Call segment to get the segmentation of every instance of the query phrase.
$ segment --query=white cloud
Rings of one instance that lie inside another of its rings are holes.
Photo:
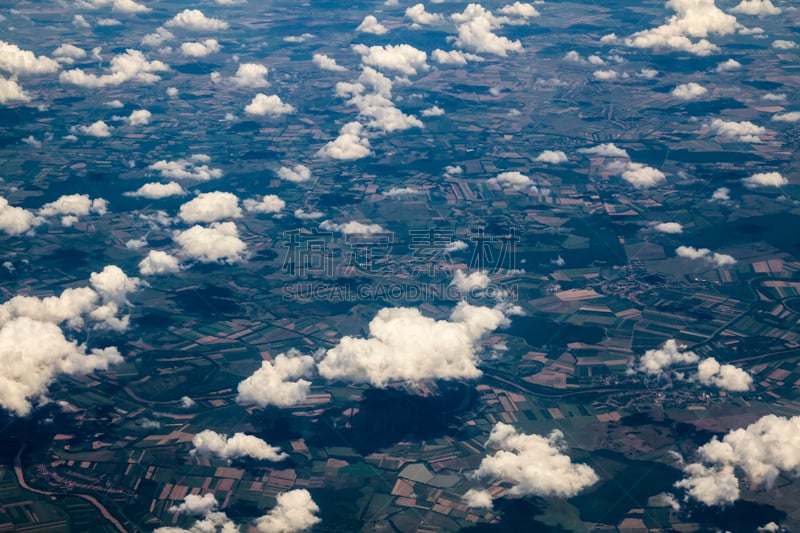
[[[310,493],[304,489],[296,489],[284,493],[278,494],[276,506],[265,515],[256,520],[256,530],[262,533],[296,533],[307,529],[320,522],[320,518],[315,515],[319,512],[319,508],[312,498]]]
[[[792,111],[794,112],[781,113],[775,114],[772,118],[773,121],[784,122],[792,123],[800,121],[800,111]]]
[[[417,189],[409,187],[393,187],[387,191],[382,192],[383,196],[390,198],[406,198],[425,194],[424,191]]]
[[[660,170],[638,163],[630,163],[627,164],[621,175],[622,179],[630,183],[636,188],[646,188],[655,186],[662,182],[666,179],[665,175]]]
[[[264,115],[277,116],[294,113],[295,109],[293,106],[285,103],[276,95],[266,95],[262,93],[258,93],[253,99],[245,108],[245,112],[249,114],[262,116]]]
[[[173,231],[173,239],[181,248],[181,255],[206,263],[220,262],[231,263],[242,262],[245,258],[246,244],[239,239],[238,230],[234,222],[217,222],[208,227],[196,225],[184,231]]]
[[[455,270],[450,286],[456,287],[461,294],[469,294],[477,290],[487,289],[491,280],[485,271],[476,271],[469,274],[470,275],[465,274],[463,270]]]
[[[598,80],[603,81],[608,81],[617,79],[618,75],[616,71],[612,70],[598,70],[593,72],[593,77]]]
[[[178,216],[185,222],[189,223],[202,222],[213,222],[227,218],[239,218],[243,215],[239,205],[239,198],[235,195],[228,192],[214,191],[215,192],[201,193],[196,197],[181,205]]]
[[[415,308],[382,308],[368,326],[369,336],[365,338],[344,336],[334,348],[329,349],[318,365],[319,374],[328,379],[370,384],[382,388],[393,382],[414,382],[426,379],[470,379],[479,377],[481,373],[477,366],[477,342],[486,334],[500,326],[508,324],[508,320],[501,309],[473,306],[461,301],[452,312],[449,320],[437,320],[424,316]]]
[[[715,69],[716,72],[722,72],[741,69],[742,65],[739,62],[733,59],[729,59],[719,63]]]
[[[371,15],[367,15],[355,30],[359,32],[372,34],[377,35],[382,35],[390,31],[384,26],[378,22],[375,16]]]
[[[181,50],[184,56],[197,58],[206,56],[220,51],[221,49],[217,39],[205,39],[205,40],[194,42],[185,42],[181,44]]]
[[[788,180],[778,172],[768,172],[766,173],[756,173],[742,180],[745,186],[750,189],[753,189],[761,187],[780,187],[788,184]]]
[[[119,12],[128,14],[141,13],[146,13],[152,10],[146,6],[136,2],[133,0],[113,0],[112,6],[113,10]]]
[[[330,71],[339,72],[346,71],[347,69],[337,64],[336,60],[327,56],[323,54],[315,53],[312,58],[313,64],[322,69]]]
[[[731,34],[742,28],[734,16],[725,13],[716,6],[713,0],[669,0],[666,5],[676,12],[663,25],[635,33],[623,41],[628,47],[645,48],[657,48],[679,50],[688,52],[698,55],[708,55],[719,48],[705,38],[711,35],[718,35],[722,36]],[[691,39],[700,39],[695,42]]]
[[[175,273],[181,270],[179,260],[175,257],[163,251],[151,250],[147,256],[138,264],[141,275],[158,275],[162,274]]]
[[[367,65],[371,65],[380,69],[390,70],[399,72],[405,75],[414,75],[429,68],[426,62],[427,56],[425,52],[407,44],[376,46],[368,46],[361,44],[352,45],[353,50],[362,56],[362,62]]]
[[[671,234],[679,234],[683,233],[683,228],[681,224],[676,222],[663,222],[653,225],[654,229],[660,232]]]
[[[523,497],[532,495],[544,497],[553,496],[567,498],[576,495],[600,479],[592,468],[585,464],[573,463],[569,456],[564,453],[565,446],[563,433],[559,430],[554,430],[546,437],[533,434],[518,433],[513,426],[498,422],[492,429],[487,445],[496,447],[497,451],[483,459],[474,476],[478,478],[487,478],[511,484],[508,494],[515,497]]]
[[[320,223],[320,229],[328,231],[337,231],[346,234],[369,234],[384,233],[387,231],[384,228],[377,224],[366,224],[356,221],[349,221],[343,224],[335,223],[327,220]]]
[[[86,51],[78,47],[68,43],[65,43],[54,50],[53,54],[57,62],[68,64],[73,64],[76,59],[84,59],[87,55]]]
[[[642,68],[636,75],[643,78],[648,79],[652,79],[658,76],[659,72],[657,70],[649,68]]]
[[[793,41],[781,40],[776,40],[771,44],[772,48],[779,50],[790,50],[795,49],[798,47],[797,43]]]
[[[171,27],[175,27],[199,31],[216,31],[228,29],[229,25],[222,20],[207,16],[199,10],[195,9],[185,9],[166,22],[164,26]]]
[[[268,74],[268,68],[263,65],[255,63],[244,63],[239,65],[236,75],[229,79],[236,85],[245,88],[260,88],[268,86],[269,82],[265,79]]]
[[[287,453],[280,452],[279,448],[270,445],[260,438],[239,432],[230,437],[210,430],[204,430],[194,436],[192,442],[195,448],[190,452],[194,455],[198,454],[202,456],[214,456],[227,460],[248,457],[260,460],[280,461],[288,457]]]
[[[732,13],[739,13],[747,15],[759,16],[772,15],[776,15],[781,13],[781,9],[776,7],[770,0],[742,0],[739,4],[730,10]]]
[[[251,212],[264,214],[269,213],[276,213],[285,208],[286,202],[274,194],[269,194],[263,196],[260,200],[250,199],[246,199],[243,201],[243,205],[246,211]]]
[[[564,163],[568,161],[568,157],[563,151],[557,150],[543,150],[533,161],[539,162],[543,162],[553,164],[557,164]]]
[[[127,196],[140,197],[150,199],[159,199],[174,196],[186,195],[186,191],[181,185],[175,182],[170,182],[165,184],[156,182],[152,182],[143,185],[135,191],[123,193]]]
[[[18,416],[24,416],[30,413],[34,403],[44,403],[47,399],[47,387],[60,375],[84,375],[97,370],[105,370],[112,364],[120,363],[122,359],[116,348],[94,349],[88,352],[85,346],[66,339],[62,330],[55,324],[22,316],[4,322],[0,328],[0,400],[0,406]]]
[[[183,180],[207,181],[218,178],[222,176],[222,170],[209,167],[210,157],[204,154],[194,154],[188,159],[180,159],[173,161],[162,160],[148,166],[149,169],[158,171],[164,178]]]
[[[297,208],[294,213],[294,217],[300,220],[316,220],[325,216],[321,211],[315,211],[307,212],[301,208]]]
[[[677,256],[695,260],[703,259],[708,261],[717,267],[724,267],[736,264],[736,259],[727,254],[713,253],[708,248],[702,248],[698,249],[690,246],[679,246],[675,251]]]
[[[216,512],[210,511],[204,515],[202,519],[195,522],[190,529],[166,526],[155,529],[153,533],[236,533],[240,531],[239,527],[231,520],[227,516],[224,512]]]
[[[478,62],[483,61],[483,58],[477,55],[461,52],[463,51],[455,50],[446,51],[439,49],[435,49],[431,54],[431,58],[439,64],[448,65],[455,65],[462,66],[467,65],[469,61]]]
[[[761,143],[762,141],[759,135],[766,134],[766,128],[758,126],[748,121],[726,121],[719,119],[712,119],[710,126],[711,131],[717,135],[729,138],[735,141],[751,143]]]
[[[690,364],[695,363],[699,360],[699,356],[691,351],[681,351],[674,339],[668,339],[660,348],[656,349],[647,350],[644,355],[640,358],[637,370],[646,374],[655,376],[663,374],[664,370],[676,364]]]
[[[443,116],[446,112],[441,108],[435,105],[422,111],[421,115],[424,117],[430,117]]]
[[[519,16],[519,17],[528,18],[537,17],[541,15],[536,8],[531,4],[517,1],[512,4],[504,6],[500,10],[500,12],[506,15]]]
[[[103,216],[107,211],[108,204],[106,200],[101,198],[92,199],[87,195],[74,194],[70,195],[63,195],[53,202],[48,203],[41,207],[37,213],[41,216],[62,216],[61,221],[63,225],[70,226],[77,221],[79,216],[85,216],[93,213]]]
[[[154,83],[162,78],[155,73],[169,70],[168,66],[159,60],[148,61],[142,52],[129,48],[125,53],[113,57],[111,61],[108,74],[97,75],[86,72],[80,69],[65,71],[60,74],[59,79],[62,83],[67,83],[89,88],[95,88],[120,85],[128,81],[137,81],[143,83]]]
[[[730,504],[739,499],[739,481],[735,474],[737,470],[742,472],[754,486],[764,485],[771,489],[780,473],[796,475],[800,472],[800,457],[798,443],[800,439],[800,416],[789,418],[768,414],[747,427],[729,431],[721,440],[716,437],[698,449],[697,453],[701,462],[688,464],[684,469],[684,478],[675,485],[686,489],[689,496],[709,506]]]
[[[468,507],[482,509],[493,509],[493,502],[491,494],[487,490],[479,489],[470,489],[464,494],[463,498],[464,502]]]
[[[308,181],[311,179],[311,171],[306,165],[298,164],[291,167],[282,167],[278,169],[277,173],[280,179],[295,183],[300,183]]]
[[[671,91],[671,95],[682,100],[690,100],[698,98],[706,94],[709,91],[704,87],[694,82],[689,82],[689,83],[678,85]]]
[[[0,40],[0,69],[14,75],[46,74],[56,72],[61,68],[58,62],[45,56],[37,56],[32,52],[27,50],[23,50],[16,45]]]
[[[125,120],[129,125],[134,126],[145,125],[149,124],[152,117],[151,112],[145,109],[140,109],[138,110],[134,110]]]
[[[186,514],[196,516],[201,516],[215,510],[218,506],[218,502],[213,493],[208,493],[202,496],[195,494],[187,494],[182,503],[178,505],[174,505],[169,508],[169,512]]]
[[[70,131],[74,133],[79,133],[90,136],[100,138],[106,138],[111,136],[111,131],[112,127],[108,126],[104,121],[99,120],[89,125],[81,125],[72,127]]]
[[[605,157],[630,158],[626,150],[617,147],[612,143],[605,143],[594,147],[579,149],[578,152],[580,153],[592,155],[597,155]]]
[[[87,28],[91,27],[89,23],[88,23],[83,15],[77,14],[75,15],[74,15],[72,23],[74,27],[81,28]]]
[[[369,141],[363,131],[363,126],[357,122],[350,122],[342,127],[340,131],[340,135],[334,140],[330,142],[318,151],[318,155],[334,159],[346,161],[360,159],[368,156],[372,153]]]
[[[715,358],[707,358],[699,363],[695,379],[703,385],[712,386],[725,390],[735,392],[741,392],[748,391],[753,380],[751,376],[745,371],[733,365],[727,364],[720,364]]]
[[[505,22],[510,22],[506,17],[496,17],[479,4],[468,4],[463,12],[453,14],[452,19],[459,24],[457,30],[458,36],[454,43],[459,47],[482,53],[488,53],[504,57],[511,51],[522,51],[522,45],[519,40],[512,41],[506,37],[495,34],[492,30],[499,28]]]
[[[158,27],[155,32],[146,35],[142,38],[141,43],[143,46],[154,47],[158,47],[162,45],[166,42],[174,39],[175,35],[169,31],[162,27]]]
[[[486,181],[489,183],[499,184],[501,187],[519,191],[524,190],[535,190],[536,188],[534,182],[527,176],[517,171],[507,171],[499,174],[495,177]]]
[[[261,367],[238,385],[238,394],[235,401],[242,404],[254,404],[262,408],[268,405],[274,405],[280,407],[290,407],[304,402],[311,386],[310,382],[301,378],[306,377],[310,374],[315,365],[314,357],[301,355],[299,351],[292,349],[286,354],[278,354],[272,362],[263,361]]]
[[[420,25],[429,25],[442,23],[445,19],[443,15],[431,13],[426,11],[425,7],[421,2],[410,7],[405,10],[405,16],[412,20],[413,23]]]
[[[729,202],[731,198],[730,197],[730,189],[725,187],[720,187],[715,190],[712,194],[711,199],[713,201],[725,202]]]
[[[0,196],[0,230],[10,235],[20,235],[26,233],[36,226],[42,223],[42,219],[38,217],[32,212],[23,208],[11,206],[6,199]]]
[[[4,104],[15,101],[22,102],[26,102],[31,100],[31,96],[14,80],[10,80],[0,76],[0,104]]]

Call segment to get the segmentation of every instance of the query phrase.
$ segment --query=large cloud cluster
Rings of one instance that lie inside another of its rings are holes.
[[[262,408],[268,405],[274,405],[280,407],[287,407],[303,403],[311,387],[311,382],[301,378],[308,376],[316,364],[312,356],[302,356],[297,350],[292,349],[286,354],[278,354],[273,361],[263,361],[261,368],[239,384],[238,389],[237,402],[244,404],[254,404]]]
[[[670,339],[665,342],[663,346],[657,349],[647,350],[640,360],[637,370],[648,375],[659,375],[663,374],[664,370],[676,364],[688,364],[695,363],[699,360],[699,356],[691,351],[681,351],[681,350],[674,339]]]
[[[0,230],[10,235],[18,235],[26,233],[36,226],[44,221],[32,212],[26,209],[10,205],[5,198],[0,197]]]
[[[91,199],[88,195],[82,194],[73,194],[69,195],[63,195],[56,200],[46,204],[39,209],[38,214],[41,216],[60,216],[63,226],[71,226],[82,216],[86,216],[92,213],[100,215],[104,215],[107,211],[108,203],[105,199],[99,198]]]
[[[109,67],[109,73],[100,75],[88,73],[81,69],[75,69],[62,72],[59,77],[61,82],[90,88],[96,88],[120,85],[128,81],[136,81],[149,84],[161,80],[160,76],[154,73],[170,70],[167,65],[158,60],[148,61],[142,52],[134,49],[129,49],[124,53],[113,57]]]
[[[479,467],[474,473],[474,477],[495,480],[510,484],[508,495],[516,497],[535,496],[554,496],[566,498],[576,495],[600,479],[592,468],[585,464],[573,463],[570,457],[564,453],[564,435],[560,430],[554,430],[546,437],[534,434],[519,433],[513,426],[502,423],[496,423],[492,430],[486,445],[498,448],[495,453],[484,458]],[[470,493],[470,499],[474,504],[485,506],[488,493],[481,491]]]
[[[0,40],[0,69],[9,73],[14,76],[19,75],[45,74],[57,72],[60,68],[59,62],[45,56],[37,56],[33,52],[22,49],[16,45]]]
[[[96,370],[103,370],[123,359],[115,347],[87,351],[87,347],[67,339],[61,325],[71,328],[81,328],[87,321],[121,331],[128,327],[129,317],[119,317],[119,308],[127,303],[127,295],[139,287],[138,278],[130,278],[118,267],[109,264],[100,272],[91,273],[90,287],[65,289],[60,295],[41,298],[29,296],[16,296],[0,305],[0,406],[20,416],[28,415],[35,403],[46,401],[48,386],[61,374],[83,375]]]
[[[472,379],[480,376],[482,372],[478,368],[477,343],[484,335],[509,322],[502,309],[474,306],[461,301],[452,312],[448,320],[437,320],[424,316],[415,308],[383,308],[368,325],[368,338],[343,337],[335,347],[328,350],[318,365],[318,371],[324,378],[359,383],[366,383],[382,388],[393,382],[411,383],[427,379]]]
[[[506,16],[497,17],[479,4],[473,3],[467,6],[462,13],[455,13],[451,17],[457,24],[457,37],[454,43],[459,47],[475,52],[492,54],[504,57],[510,52],[517,52],[522,50],[522,43],[517,40],[511,40],[506,37],[498,35],[493,31],[512,21]]]
[[[281,461],[289,456],[285,453],[281,452],[279,448],[270,445],[260,438],[239,432],[230,437],[210,430],[204,430],[194,436],[192,442],[194,447],[191,452],[193,455],[212,456],[227,460],[247,457],[260,460]]]
[[[769,414],[747,427],[730,431],[721,440],[716,437],[696,451],[701,462],[688,464],[684,468],[684,477],[675,486],[686,489],[688,496],[710,506],[730,504],[738,500],[740,493],[737,471],[742,472],[754,486],[765,485],[771,489],[780,473],[800,475],[800,416],[787,418]]]

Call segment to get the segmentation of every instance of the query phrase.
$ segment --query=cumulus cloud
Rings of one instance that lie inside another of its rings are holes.
[[[91,88],[97,88],[120,85],[128,81],[135,81],[148,84],[154,83],[162,78],[155,73],[169,70],[168,66],[159,60],[148,61],[142,52],[134,49],[128,49],[125,53],[113,57],[108,68],[109,73],[100,75],[88,73],[81,69],[74,69],[62,72],[59,77],[60,82]]]
[[[769,172],[765,173],[756,173],[742,180],[746,187],[752,189],[763,187],[780,187],[788,184],[788,180],[778,172]]]
[[[504,57],[510,52],[517,52],[522,50],[522,46],[519,40],[512,41],[506,37],[498,35],[493,31],[509,21],[507,17],[497,17],[480,5],[474,3],[468,5],[463,12],[454,14],[450,17],[458,24],[455,44],[459,47],[481,53],[488,53]]]
[[[92,199],[87,195],[83,194],[73,194],[71,195],[63,195],[56,200],[46,204],[39,209],[38,214],[41,216],[62,216],[61,222],[65,226],[70,226],[74,224],[80,216],[86,216],[92,213],[103,216],[107,211],[108,203],[105,199],[100,198]]]
[[[228,23],[216,18],[206,16],[202,11],[195,9],[186,9],[177,14],[171,19],[164,24],[168,27],[174,27],[198,31],[214,31],[225,30],[229,27]]]
[[[57,72],[60,68],[59,62],[45,56],[36,56],[33,52],[21,49],[16,45],[0,40],[0,69],[9,73],[15,76],[20,75],[45,74]]]
[[[90,9],[96,9],[109,6],[112,7],[113,11],[128,14],[146,13],[152,11],[148,7],[133,0],[80,0],[76,3],[81,7],[84,7]]]
[[[655,230],[661,232],[669,234],[679,234],[683,233],[683,228],[681,224],[676,222],[661,222],[663,223],[658,223],[653,226]]]
[[[266,95],[262,93],[258,93],[253,99],[245,108],[245,112],[249,114],[262,116],[264,115],[277,116],[294,113],[295,109],[293,106],[285,103],[276,95]]]
[[[739,4],[734,7],[730,11],[734,13],[739,13],[747,15],[757,16],[776,15],[781,13],[781,9],[776,7],[770,0],[742,0]]]
[[[608,81],[617,79],[618,75],[616,71],[608,69],[610,70],[598,70],[593,72],[593,77],[598,80],[603,81]]]
[[[127,117],[123,119],[128,124],[132,126],[136,126],[145,125],[149,124],[152,117],[151,112],[145,109],[138,109],[140,110],[135,110]]]
[[[184,231],[173,231],[173,240],[181,247],[180,253],[184,256],[206,263],[223,262],[231,264],[245,260],[246,244],[239,238],[238,229],[233,222],[217,222],[208,227],[196,225]]]
[[[240,531],[239,527],[231,520],[227,516],[224,512],[219,512],[209,511],[199,520],[194,523],[190,529],[166,526],[155,529],[153,533],[235,533]]]
[[[260,460],[281,461],[289,456],[285,453],[281,452],[279,448],[270,445],[260,438],[239,432],[230,437],[210,430],[204,430],[194,436],[192,441],[194,448],[191,452],[193,455],[198,454],[202,456],[213,456],[227,460],[248,457]]]
[[[162,46],[165,42],[175,39],[175,35],[169,31],[162,27],[158,27],[155,32],[146,35],[142,38],[141,43],[143,46],[154,47]]]
[[[338,65],[335,59],[323,54],[315,53],[312,59],[313,64],[321,69],[336,72],[342,72],[347,70],[345,67]]]
[[[143,185],[135,191],[123,193],[127,196],[147,198],[148,199],[158,199],[174,196],[186,195],[186,191],[181,185],[175,182],[170,182],[165,184],[156,182],[152,182]]]
[[[216,39],[205,39],[205,40],[193,42],[185,42],[181,44],[181,51],[184,56],[196,58],[203,57],[220,51],[221,47]]]
[[[382,192],[383,196],[390,198],[406,198],[414,196],[425,194],[424,191],[417,189],[409,187],[393,187],[387,191]]]
[[[467,65],[469,61],[478,62],[483,61],[482,57],[477,55],[463,52],[459,50],[454,50],[446,51],[439,49],[435,49],[431,54],[431,58],[436,62],[443,65],[453,65],[462,66]]]
[[[558,164],[563,163],[568,161],[568,157],[563,151],[557,150],[545,150],[536,157],[533,161],[539,162],[543,162],[553,164]]]
[[[306,165],[298,164],[291,167],[282,167],[278,169],[277,173],[280,179],[295,183],[300,183],[308,181],[311,179],[311,171]]]
[[[26,102],[31,100],[31,96],[25,92],[24,88],[14,80],[10,80],[0,76],[0,104],[5,104],[9,102]]]
[[[477,343],[484,335],[501,326],[508,325],[508,320],[502,309],[474,306],[461,301],[451,313],[449,320],[437,320],[424,316],[415,308],[383,308],[368,325],[368,338],[343,337],[334,348],[329,349],[318,365],[318,371],[324,378],[359,383],[367,383],[380,388],[397,381],[408,383],[426,379],[470,379],[479,377],[481,373],[478,368]]]
[[[450,285],[456,287],[461,294],[469,294],[473,291],[486,289],[491,281],[488,275],[483,271],[476,271],[467,275],[463,270],[456,270]]]
[[[215,510],[218,506],[218,502],[213,493],[208,493],[202,496],[195,494],[187,494],[181,504],[171,506],[168,511],[175,513],[179,513],[196,516],[201,516]]]
[[[713,133],[739,142],[756,143],[763,142],[759,136],[766,133],[766,129],[762,126],[758,126],[749,121],[726,121],[719,119],[713,119],[710,124],[710,128]]]
[[[0,197],[0,230],[10,235],[20,235],[26,233],[36,226],[44,221],[32,212],[23,208],[11,206],[5,198]]]
[[[676,12],[663,25],[635,33],[622,41],[629,47],[679,50],[703,56],[719,50],[717,46],[706,39],[711,35],[718,35],[722,36],[734,33],[742,28],[734,16],[725,13],[716,6],[713,0],[669,0],[666,5]]]
[[[497,451],[483,459],[479,467],[474,473],[474,477],[498,480],[511,485],[507,495],[515,497],[535,496],[548,497],[554,496],[564,498],[573,497],[600,479],[592,468],[585,464],[573,463],[570,457],[564,453],[566,447],[563,432],[554,429],[547,437],[534,434],[519,433],[513,426],[502,423],[496,423],[492,430],[486,445],[495,447]]]
[[[268,74],[268,68],[263,65],[255,63],[244,63],[239,65],[236,74],[230,79],[233,84],[244,88],[260,88],[268,86],[269,82],[265,79]]]
[[[605,143],[594,147],[579,149],[578,152],[583,154],[596,155],[606,157],[625,158],[629,158],[628,152],[616,146],[612,143]]]
[[[793,41],[783,40],[774,40],[771,47],[777,50],[790,50],[794,49],[798,47],[797,43]]]
[[[730,189],[725,187],[720,187],[715,190],[712,194],[711,199],[712,201],[716,201],[724,203],[731,201],[730,194]]]
[[[703,259],[711,263],[717,267],[724,267],[736,264],[736,260],[731,256],[727,254],[712,253],[708,248],[699,248],[699,249],[689,246],[679,246],[675,251],[677,256],[695,260]]]
[[[384,25],[380,24],[375,16],[371,15],[366,15],[362,21],[356,29],[359,32],[372,34],[377,35],[383,35],[389,31]]]
[[[170,254],[162,251],[151,250],[147,256],[138,264],[141,275],[158,275],[162,274],[175,273],[181,270],[180,264],[178,259]]]
[[[516,16],[526,18],[538,17],[540,14],[536,8],[531,4],[517,1],[512,4],[507,5],[501,8],[500,12],[506,15]]]
[[[368,46],[361,44],[357,44],[352,47],[354,51],[362,56],[362,63],[381,69],[395,71],[405,75],[414,75],[429,68],[426,62],[428,56],[425,52],[407,44],[376,46]]]
[[[696,451],[700,462],[687,464],[684,468],[684,478],[675,485],[686,490],[688,496],[710,506],[730,504],[739,499],[740,493],[736,471],[741,471],[754,486],[764,485],[768,488],[773,487],[778,476],[782,473],[793,475],[800,473],[800,456],[797,452],[800,447],[800,416],[789,418],[770,414],[763,417],[747,427],[731,430],[721,440],[715,437]]]
[[[706,88],[694,82],[689,82],[689,83],[678,85],[671,91],[671,95],[682,100],[690,100],[698,98],[704,95],[708,92]]]
[[[774,114],[771,121],[785,122],[792,123],[800,121],[800,111],[795,111],[791,112]]]
[[[337,231],[346,234],[358,234],[362,235],[369,234],[384,233],[387,231],[384,228],[377,224],[366,224],[356,221],[349,221],[343,224],[334,223],[334,222],[325,220],[320,225],[320,229],[328,231]]]
[[[250,212],[263,214],[276,213],[285,208],[286,202],[274,194],[268,194],[258,200],[254,199],[245,199],[243,205],[246,211]]]
[[[89,125],[80,125],[72,127],[70,131],[74,133],[80,133],[89,136],[100,138],[106,138],[111,136],[111,127],[102,120],[99,120]]]
[[[204,154],[194,154],[188,159],[180,159],[173,161],[162,160],[148,166],[148,169],[158,171],[162,177],[167,178],[181,180],[207,181],[218,178],[222,176],[222,170],[209,167],[210,157]]]
[[[729,59],[719,63],[715,69],[716,72],[722,72],[741,69],[742,65],[739,62],[733,59]]]
[[[301,208],[297,208],[293,214],[296,219],[303,220],[316,220],[325,216],[321,211],[314,211],[308,212]]]
[[[681,351],[681,350],[674,339],[668,339],[660,348],[656,349],[647,350],[644,355],[640,358],[637,368],[638,371],[652,376],[658,376],[663,374],[664,370],[676,364],[690,364],[695,363],[699,360],[699,356],[691,351]]]
[[[315,365],[314,357],[301,355],[299,351],[292,349],[286,354],[277,355],[272,362],[263,360],[261,368],[239,384],[236,402],[243,404],[254,404],[262,408],[268,405],[274,405],[280,407],[290,407],[304,402],[311,386],[310,382],[301,378],[306,377],[310,374]]]
[[[315,514],[319,512],[319,508],[312,498],[310,493],[304,489],[297,489],[277,495],[277,505],[265,515],[256,520],[256,529],[261,533],[296,533],[307,529],[320,522],[320,518]]]
[[[53,55],[58,62],[64,64],[73,64],[76,59],[84,59],[87,55],[86,51],[78,47],[68,43],[66,43],[54,49]]]
[[[349,122],[342,127],[340,131],[340,135],[334,140],[328,143],[317,152],[319,156],[345,161],[361,159],[368,156],[372,153],[370,143],[363,130],[363,126],[358,122]]]
[[[720,364],[715,358],[706,358],[698,364],[697,373],[694,378],[700,383],[707,386],[712,386],[723,390],[735,392],[743,392],[749,390],[753,380],[751,376],[745,371],[733,365],[727,364]]]
[[[662,182],[666,179],[665,175],[660,170],[638,163],[627,163],[625,170],[621,174],[622,179],[628,182],[636,188],[646,188],[655,186]]]
[[[489,509],[493,508],[493,502],[491,493],[486,490],[480,489],[470,489],[463,496],[464,503],[471,508],[485,509]]]
[[[417,25],[427,25],[443,23],[445,19],[444,16],[426,11],[425,7],[421,2],[410,7],[405,10],[405,16],[412,20],[413,23]]]
[[[235,195],[228,192],[214,191],[215,192],[202,193],[191,200],[181,205],[178,216],[185,222],[189,223],[202,222],[213,222],[227,218],[239,218],[243,215],[239,205],[239,198]]]
[[[486,182],[499,185],[504,188],[520,191],[523,190],[535,190],[536,188],[534,182],[527,176],[517,171],[507,171],[499,174],[495,177],[488,180]]]
[[[400,131],[415,127],[423,127],[422,122],[414,116],[405,114],[397,108],[391,100],[391,96],[393,83],[390,79],[371,67],[365,66],[359,78],[357,83],[339,82],[336,87],[337,96],[351,97],[347,103],[358,108],[360,116],[372,119],[366,124],[370,127],[383,130],[385,132]],[[373,93],[364,94],[367,86],[372,87]]]
[[[433,117],[445,115],[445,111],[441,108],[437,106],[433,106],[426,109],[421,113],[423,117]]]

